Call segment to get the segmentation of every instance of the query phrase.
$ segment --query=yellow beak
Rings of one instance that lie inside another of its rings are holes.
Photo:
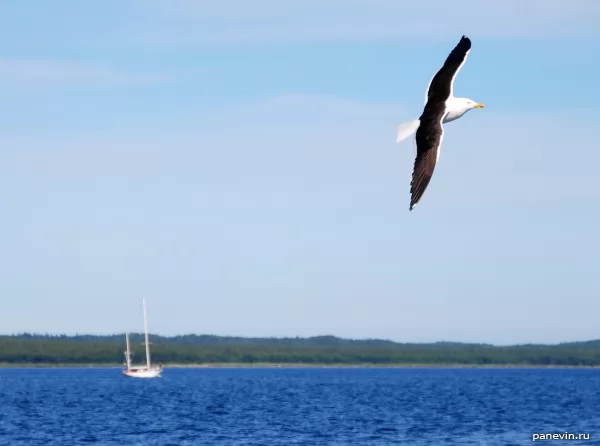
[[[478,104],[474,107],[477,108],[485,108],[485,105],[483,104]]]

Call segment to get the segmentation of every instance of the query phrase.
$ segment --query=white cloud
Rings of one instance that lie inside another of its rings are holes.
[[[107,0],[92,6],[84,3],[48,6],[42,15],[48,20],[31,21],[29,8],[17,2],[12,6],[11,20],[0,17],[0,37],[17,48],[28,50],[67,48],[115,48],[120,51],[132,47],[169,48],[183,46],[207,46],[301,42],[349,42],[388,41],[415,45],[452,40],[465,33],[474,39],[513,39],[530,38],[555,40],[597,38],[600,34],[600,2],[593,0],[508,0],[497,2],[474,0],[346,0],[284,0],[225,0],[217,2],[205,2],[194,0]]]
[[[18,59],[0,58],[0,79],[23,83],[65,83],[63,82],[114,84],[141,84],[165,82],[169,77],[159,74],[150,74],[134,73],[118,69],[109,65],[91,64],[64,60],[44,59]]]
[[[14,155],[21,167],[54,165],[56,169],[72,168],[90,175],[99,170],[103,176],[107,169],[122,172],[138,171],[143,176],[164,172],[176,181],[182,172],[220,183],[230,176],[229,181],[247,183],[247,191],[255,196],[270,195],[268,176],[290,188],[290,193],[301,193],[308,202],[318,203],[330,192],[343,207],[362,197],[365,207],[379,207],[393,197],[406,203],[414,158],[414,143],[411,139],[397,146],[395,142],[395,126],[418,115],[419,110],[411,110],[399,103],[363,102],[346,98],[292,93],[230,107],[175,111],[130,124],[133,117],[119,116],[119,128],[128,128],[128,134],[111,136],[111,129],[105,125],[98,134],[79,135],[75,141],[67,124],[55,147],[43,144],[4,140],[2,146],[20,148]],[[417,212],[438,209],[497,209],[600,200],[596,170],[598,153],[588,141],[594,139],[593,126],[580,116],[563,116],[550,112],[543,114],[509,114],[484,109],[473,111],[459,121],[446,125],[446,134],[438,168]],[[578,159],[569,156],[569,147],[578,147]]]
[[[323,113],[330,113],[339,117],[351,115],[355,117],[364,116],[388,116],[393,113],[397,114],[404,108],[403,104],[391,102],[386,103],[380,102],[370,102],[338,97],[331,95],[322,95],[299,93],[291,93],[267,98],[259,103],[264,106],[276,108],[280,107],[288,110],[291,108],[314,112]]]

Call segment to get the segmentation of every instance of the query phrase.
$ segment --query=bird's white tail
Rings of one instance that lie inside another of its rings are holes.
[[[398,143],[402,141],[416,132],[420,124],[420,120],[419,119],[408,122],[402,124],[397,127],[397,135],[396,142]]]

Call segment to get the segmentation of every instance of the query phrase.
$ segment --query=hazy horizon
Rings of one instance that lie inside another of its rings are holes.
[[[211,6],[182,0],[108,0],[100,4],[53,2],[32,7],[17,1],[5,5],[0,20],[0,82],[0,203],[5,215],[0,221],[0,297],[0,332],[107,333],[142,329],[141,297],[147,298],[150,333],[208,333],[250,336],[305,337],[326,333],[345,338],[379,338],[412,342],[456,341],[501,344],[565,342],[600,338],[598,268],[600,204],[598,133],[600,60],[600,3],[587,0],[481,3],[470,0],[442,3],[436,1],[288,2],[228,0]],[[420,116],[428,82],[463,34],[471,37],[473,48],[455,83],[455,95],[469,97],[487,106],[445,126],[444,142],[434,177],[415,211],[408,213],[410,180],[414,158],[413,141],[395,144],[395,126]]]

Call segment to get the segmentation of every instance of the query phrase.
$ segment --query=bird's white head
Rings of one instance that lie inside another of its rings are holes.
[[[486,107],[482,104],[472,100],[468,98],[456,98],[461,101],[462,105],[466,111],[477,108],[483,108]]]
[[[461,117],[470,110],[477,108],[484,108],[484,105],[467,98],[463,98],[451,97],[446,101],[446,105],[448,113],[444,119],[444,122],[448,122],[452,121]]]

